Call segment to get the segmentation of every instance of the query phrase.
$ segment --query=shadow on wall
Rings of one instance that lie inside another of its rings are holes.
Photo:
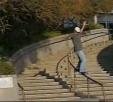
[[[41,62],[39,61],[45,59],[45,56],[47,59],[48,55],[51,56],[53,55],[54,51],[52,50],[52,46],[48,46],[49,42],[50,43],[52,42],[50,40],[46,40],[44,41],[43,41],[39,43],[34,44],[25,48],[20,50],[20,51],[16,53],[16,56],[13,56],[11,60],[12,60],[12,62],[16,68],[16,73],[19,74],[25,70],[24,68],[30,65],[30,64],[34,64],[38,62]]]
[[[105,48],[106,49],[101,50],[97,57],[98,61],[98,62],[102,68],[104,70],[108,72],[106,73],[110,73],[108,74],[113,75],[113,45],[111,45]]]

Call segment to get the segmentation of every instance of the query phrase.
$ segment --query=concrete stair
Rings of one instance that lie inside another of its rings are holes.
[[[24,90],[24,100],[27,101],[35,101],[39,102],[44,101],[42,102],[49,101],[64,101],[68,100],[69,101],[73,101],[80,100],[80,97],[73,95],[75,94],[69,91],[71,90],[63,88],[63,86],[58,84],[60,83],[59,82],[55,82],[55,80],[53,79],[49,79],[45,76],[40,75],[34,76],[33,75],[34,73],[31,72],[35,72],[34,71],[34,68],[30,73],[29,75],[28,73],[26,77],[25,71],[18,79],[19,83],[23,86]],[[23,98],[21,90],[20,89],[19,95],[21,96],[20,99],[22,102],[23,100]],[[31,77],[31,73],[32,73],[32,75]],[[29,72],[28,70],[27,73]]]
[[[39,102],[44,101],[42,102],[50,101],[52,102],[55,101],[95,101],[104,100],[104,98],[105,98],[106,101],[111,100],[109,101],[113,100],[113,81],[109,74],[105,71],[103,70],[101,65],[99,63],[97,57],[101,50],[112,44],[111,40],[107,42],[101,42],[97,44],[91,45],[86,47],[85,50],[86,55],[87,59],[87,66],[88,76],[97,81],[103,84],[105,97],[103,95],[102,87],[99,85],[91,81],[89,81],[89,92],[87,92],[87,80],[84,76],[77,72],[75,73],[76,79],[73,78],[73,73],[69,75],[68,74],[67,62],[65,61],[61,63],[62,67],[59,71],[64,74],[60,77],[60,78],[67,83],[67,85],[69,84],[73,85],[76,84],[76,89],[73,90],[77,93],[75,94],[68,89],[70,88],[65,88],[62,84],[55,80],[56,79],[58,79],[59,77],[56,72],[56,68],[57,62],[63,57],[59,55],[56,55],[52,57],[49,58],[49,60],[42,62],[42,66],[40,65],[38,66],[37,64],[29,67],[20,75],[18,79],[19,83],[23,86],[24,90],[25,98],[26,101],[35,101]],[[46,68],[46,72],[44,72],[44,74],[45,75],[38,73],[44,69],[40,69],[43,65],[43,68]],[[75,57],[76,60],[72,63],[75,65],[76,65],[78,60],[76,56]],[[94,97],[87,97],[89,98],[83,97],[89,95]],[[21,91],[19,92],[20,96],[22,96]],[[23,100],[21,97],[20,100]],[[80,95],[78,94],[81,93]],[[56,60],[55,58],[56,56]]]
[[[95,80],[102,83],[104,86],[104,91],[106,100],[112,99],[113,100],[112,96],[113,94],[113,80],[111,80],[110,76],[107,72],[103,70],[101,65],[99,63],[97,59],[98,53],[103,49],[108,46],[112,44],[112,42],[105,42],[107,43],[102,44],[104,43],[100,43],[98,47],[97,45],[99,44],[95,45],[97,46],[90,46],[94,48],[87,48],[86,47],[85,53],[86,51],[87,63],[88,61],[87,66],[88,76],[89,76]],[[75,82],[73,82],[73,84],[76,83],[77,90],[79,90],[79,92],[83,92],[82,93],[87,95],[87,79],[85,77],[78,73],[74,73],[76,74],[76,78]],[[101,86],[97,85],[99,84],[95,84],[93,83],[92,85],[92,82],[88,82],[90,83],[90,87],[89,89],[90,95],[92,95],[98,97],[100,99],[104,99]],[[57,76],[55,72],[52,70],[50,69],[46,72],[50,74],[50,76]],[[66,82],[67,78],[65,78],[65,75],[67,74],[61,76]],[[67,83],[72,84],[72,81],[71,83],[68,79]],[[74,64],[76,65],[77,63],[77,59]],[[75,79],[72,79],[70,76],[71,80],[73,80]],[[60,71],[63,72],[63,71],[65,72],[64,70]],[[95,49],[94,47],[95,47],[97,48]],[[64,66],[63,66],[64,68],[66,67]],[[63,69],[62,67],[61,69]],[[75,58],[76,60],[76,57]],[[99,94],[96,94],[97,93]]]

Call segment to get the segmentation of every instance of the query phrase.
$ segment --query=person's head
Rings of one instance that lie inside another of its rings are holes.
[[[79,27],[75,27],[74,30],[75,32],[80,33],[81,29]]]

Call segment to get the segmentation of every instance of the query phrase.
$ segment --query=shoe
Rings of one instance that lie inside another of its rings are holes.
[[[88,72],[79,72],[83,75],[89,74],[88,73]]]
[[[79,72],[79,69],[78,68],[74,68],[74,72]]]

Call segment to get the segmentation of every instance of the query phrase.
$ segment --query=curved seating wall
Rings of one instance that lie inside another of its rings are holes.
[[[31,45],[19,50],[19,51],[14,54],[10,59],[10,60],[13,64],[15,68],[17,74],[18,74],[24,71],[24,69],[28,66],[32,64],[39,63],[43,60],[49,56],[53,56],[53,55],[63,51],[68,52],[73,46],[72,41],[70,40],[66,40],[66,39],[68,35],[67,33],[66,35],[64,35],[48,39]],[[88,36],[82,37],[82,42],[86,41],[88,42],[83,43],[83,45],[84,47],[94,43],[96,42],[97,44],[97,42],[108,41],[109,39],[108,30],[106,29],[96,29],[98,30],[93,30],[88,32]],[[91,39],[93,38],[95,37],[95,39]],[[103,35],[105,36],[102,36]],[[100,36],[102,37],[99,37]]]

